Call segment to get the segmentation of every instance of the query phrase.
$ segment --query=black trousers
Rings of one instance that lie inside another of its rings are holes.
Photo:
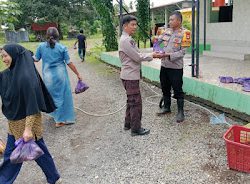
[[[162,91],[164,97],[171,97],[171,88],[173,88],[174,94],[174,98],[178,99],[182,99],[184,98],[184,94],[182,89],[183,81],[183,69],[173,69],[169,68],[161,67],[160,74],[160,79]]]
[[[133,131],[136,131],[140,129],[141,128],[142,110],[142,102],[139,84],[139,80],[122,80],[123,85],[126,91],[127,97],[127,105],[125,119],[125,126],[127,127],[131,127],[132,132]]]

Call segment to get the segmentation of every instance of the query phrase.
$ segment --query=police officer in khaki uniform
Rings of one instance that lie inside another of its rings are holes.
[[[164,46],[165,55],[168,57],[163,58],[161,63],[160,78],[163,96],[164,105],[158,115],[166,114],[171,112],[170,105],[171,107],[171,88],[173,88],[174,94],[174,98],[177,98],[178,112],[176,118],[176,122],[184,122],[184,112],[183,108],[184,104],[184,95],[182,87],[183,83],[183,58],[185,54],[185,48],[186,46],[183,40],[187,40],[183,38],[184,34],[186,37],[185,30],[182,26],[182,14],[178,11],[174,11],[170,16],[169,20],[169,24],[170,28],[167,28],[164,33],[158,37],[163,40]]]
[[[162,58],[163,56],[162,54],[154,53],[140,53],[140,52],[135,42],[131,36],[136,32],[137,26],[137,18],[131,15],[127,15],[123,17],[122,25],[123,23],[123,31],[122,35],[120,39],[119,50],[119,57],[122,65],[121,70],[120,77],[126,91],[127,97],[127,103],[126,114],[125,119],[124,130],[128,130],[131,129],[131,136],[139,135],[143,135],[147,134],[151,131],[141,127],[142,109],[142,102],[139,85],[139,81],[141,77],[140,73],[141,69],[141,61],[151,61],[155,58]]]

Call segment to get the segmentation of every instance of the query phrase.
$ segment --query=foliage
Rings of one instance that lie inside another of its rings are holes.
[[[91,33],[91,27],[92,27],[88,21],[84,20],[85,21],[81,21],[80,24],[80,28],[84,28],[84,34],[86,35],[90,35]]]
[[[185,19],[184,18],[182,25],[183,27],[191,31],[192,29],[192,27],[191,22]]]
[[[65,22],[61,23],[61,30],[63,35],[67,35],[69,31],[69,27],[68,27],[67,23],[63,23]]]
[[[120,5],[118,4],[114,4],[113,9],[114,7],[114,14],[117,15],[119,14],[120,10]],[[123,9],[125,8],[128,12],[131,10],[129,6],[127,6],[123,1],[123,7],[124,7],[122,10],[123,13],[125,13],[127,12]]]
[[[0,25],[6,24],[11,28],[13,28],[13,23],[18,22],[17,16],[21,15],[23,13],[20,11],[20,7],[19,4],[13,2],[5,1],[0,1]]]
[[[99,20],[95,20],[92,26],[91,25],[91,29],[90,32],[91,30],[91,35],[97,34],[101,32],[101,21]]]
[[[137,6],[136,4],[137,12],[137,16],[140,27],[141,27],[138,32],[138,39],[143,41],[144,43],[144,47],[146,47],[146,42],[148,38],[148,35],[145,33],[149,33],[150,27],[150,0],[137,0]]]
[[[33,33],[29,33],[29,41],[32,42],[36,42],[37,40],[37,36]]]
[[[15,23],[15,27],[18,28],[22,28],[22,27],[26,28],[25,25],[27,25],[27,24],[32,22],[32,16],[31,16],[34,11],[34,5],[36,4],[33,4],[33,0],[9,0],[10,2],[17,3],[19,5],[20,9],[22,12],[22,14],[18,15],[17,18],[19,21]]]
[[[114,25],[113,24],[113,19],[114,11],[111,0],[91,0],[92,3],[96,10],[100,16],[100,18],[102,25],[102,33],[104,38],[103,41],[105,47],[107,51],[113,51],[118,49],[118,45],[116,35],[116,30]]]
[[[157,23],[165,23],[165,10],[163,9],[157,9],[159,10],[154,10],[154,22]]]
[[[114,6],[114,21],[115,27],[119,26],[120,22],[119,20],[119,16],[116,16],[120,14],[120,5],[118,4],[114,4],[113,8]],[[123,9],[126,9],[129,13],[130,9],[123,1],[123,6],[122,13],[126,13],[127,12]]]
[[[38,20],[42,20],[45,22],[54,22],[58,23],[58,30],[61,36],[63,35],[61,29],[61,23],[67,21],[69,16],[69,8],[68,10],[69,5],[70,5],[68,0],[10,0],[17,3],[18,3],[23,13],[22,15],[17,18],[20,19],[20,23],[15,26],[18,27],[22,27],[28,24],[30,24],[37,21]]]
[[[66,0],[9,0],[19,4],[21,9],[24,13],[17,18],[21,21],[19,23],[14,25],[18,28],[23,27],[28,27],[31,23],[35,22],[39,23],[54,22],[58,23],[59,27],[59,31],[61,35],[66,35],[68,30],[77,29],[84,29],[85,33],[92,34],[96,32],[101,27],[97,27],[97,23],[93,28],[94,21],[98,19],[98,16],[91,3],[91,0],[74,0],[70,1]]]
[[[3,30],[0,30],[0,49],[5,42],[5,34]]]
[[[70,16],[70,24],[71,26],[75,26],[78,30],[82,29],[84,30],[85,34],[90,35],[95,34],[97,31],[101,29],[101,25],[96,23],[95,21],[97,20],[98,22],[99,17],[97,13],[91,3],[91,0],[74,0],[76,1],[71,1]]]

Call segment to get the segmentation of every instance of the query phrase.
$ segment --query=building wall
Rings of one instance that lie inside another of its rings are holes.
[[[234,0],[233,9],[233,22],[215,23],[209,23],[209,8],[207,10],[207,40],[214,41],[212,40],[223,41],[237,41],[239,42],[246,41],[250,43],[250,1],[248,0]],[[203,36],[204,16],[204,1],[200,0],[200,13],[201,11],[200,18],[200,37],[202,40]],[[210,0],[206,0],[207,2],[207,7],[210,7],[209,6]]]

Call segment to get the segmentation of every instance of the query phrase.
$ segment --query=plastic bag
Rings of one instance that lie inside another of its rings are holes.
[[[212,125],[225,124],[226,124],[230,126],[232,125],[230,124],[226,121],[225,114],[223,113],[224,114],[220,114],[217,116],[214,115],[210,117],[210,122]]]
[[[15,164],[17,163],[21,163],[25,161],[28,161],[35,160],[44,154],[44,153],[40,147],[36,144],[34,140],[30,140],[27,142],[25,142],[23,138],[21,138],[14,142],[16,147],[13,151],[10,156],[10,161]]]
[[[248,92],[250,92],[250,82],[248,83],[249,82],[243,84],[243,91]]]
[[[233,83],[234,81],[232,77],[226,76],[220,76],[219,79],[221,83]]]
[[[75,89],[75,92],[76,94],[81,93],[85,91],[90,87],[88,86],[87,85],[87,84],[80,80],[79,80]]]

